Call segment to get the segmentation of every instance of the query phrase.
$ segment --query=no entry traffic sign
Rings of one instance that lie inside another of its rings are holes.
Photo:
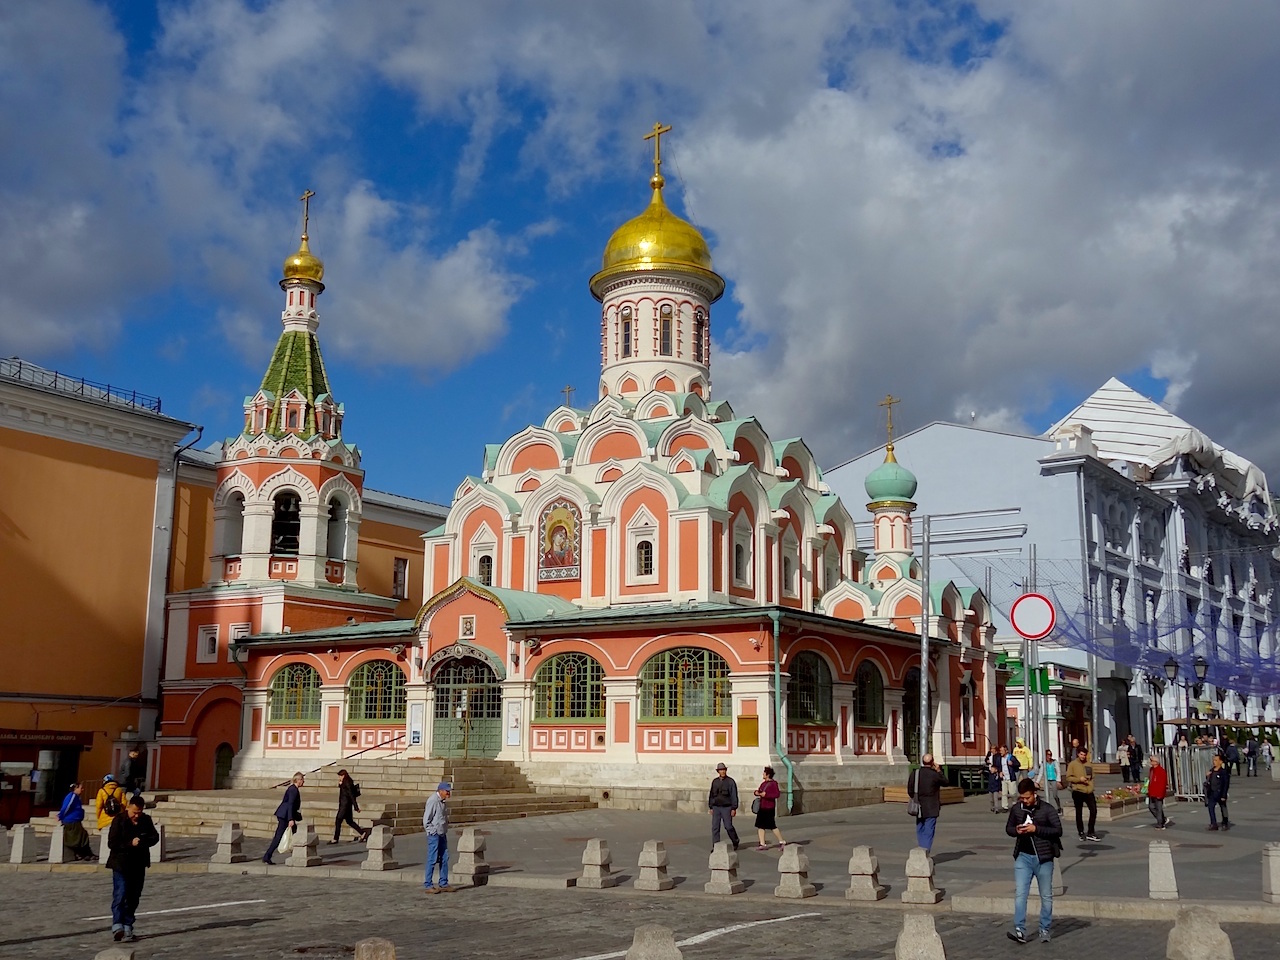
[[[1019,597],[1013,604],[1010,614],[1010,622],[1016,632],[1025,639],[1038,640],[1048,636],[1052,631],[1056,623],[1056,613],[1052,602],[1042,594],[1028,593]]]

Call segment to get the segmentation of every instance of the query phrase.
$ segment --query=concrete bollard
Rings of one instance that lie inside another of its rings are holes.
[[[934,866],[932,859],[922,847],[916,847],[910,851],[906,866],[907,886],[901,896],[902,903],[927,904],[937,903],[942,900],[945,891],[935,887],[933,880]]]
[[[131,947],[113,946],[99,952],[95,956],[95,960],[135,960],[135,950]]]
[[[683,955],[676,944],[672,930],[657,924],[646,924],[636,928],[632,945],[625,955],[625,960],[682,960]]]
[[[108,841],[110,827],[104,827],[99,832],[99,864],[105,865],[110,855],[110,851]]]
[[[633,885],[635,889],[652,892],[670,890],[675,886],[675,882],[668,875],[669,858],[662,841],[648,840],[644,844],[638,860],[639,874]]]
[[[376,825],[371,828],[366,844],[367,856],[359,869],[369,871],[384,871],[398,869],[399,865],[394,859],[394,837],[392,829],[384,825]]]
[[[1149,846],[1149,898],[1155,900],[1177,900],[1179,897],[1170,844],[1166,841],[1150,841]]]
[[[848,866],[850,885],[845,895],[847,901],[876,901],[884,898],[887,894],[887,886],[880,884],[878,874],[878,861],[871,846],[854,847]]]
[[[215,852],[210,859],[210,863],[221,864],[230,864],[246,862],[249,858],[242,852],[243,832],[238,822],[225,822],[219,830],[216,840],[217,846]]]
[[[809,860],[798,846],[792,845],[785,848],[779,860],[780,881],[774,892],[774,896],[779,898],[800,899],[816,896],[816,887],[808,882]]]
[[[288,857],[285,862],[288,867],[314,867],[322,864],[322,859],[318,854],[319,839],[312,821],[303,819],[297,823],[297,831],[292,848]]]
[[[1263,877],[1262,888],[1264,901],[1270,903],[1280,903],[1280,843],[1265,843],[1262,852],[1262,867]],[[1280,764],[1276,764],[1274,769],[1280,769]]]
[[[941,938],[936,929],[934,917],[929,914],[917,914],[909,913],[904,916],[903,927],[895,943],[894,960],[945,960],[946,954]]]
[[[356,943],[354,947],[354,960],[397,960],[397,955],[394,943],[383,938],[366,938]]]
[[[483,833],[474,827],[465,827],[458,844],[458,855],[456,864],[451,866],[450,874],[474,886],[481,886],[487,884],[490,868],[485,859],[486,839]]]
[[[148,849],[151,864],[164,862],[167,858],[167,849],[166,830],[164,825],[160,824],[154,824],[159,838],[157,843]]]
[[[33,828],[28,824],[14,825],[10,834],[10,853],[9,862],[16,864],[35,863],[37,858],[36,847],[36,837]]]
[[[710,880],[704,887],[704,892],[709,894],[728,895],[738,894],[745,891],[745,885],[738,877],[739,857],[729,841],[722,841],[714,846],[709,858]]]
[[[592,838],[588,842],[582,858],[583,872],[576,882],[577,887],[592,889],[601,889],[616,886],[619,882],[619,877],[611,870],[611,854],[606,840],[599,838]]]
[[[61,824],[56,824],[51,831],[48,859],[49,864],[60,864],[66,862],[65,851],[65,827]]]
[[[0,826],[0,862],[8,862],[10,850],[10,845],[9,832],[7,828]]]
[[[1202,907],[1185,907],[1179,910],[1175,924],[1168,937],[1166,951],[1166,960],[1234,960],[1234,953],[1229,937],[1221,928],[1210,911]]]

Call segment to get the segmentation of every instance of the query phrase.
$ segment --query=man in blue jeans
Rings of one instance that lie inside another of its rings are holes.
[[[448,880],[448,864],[449,860],[447,839],[448,817],[446,802],[451,795],[451,782],[440,782],[435,792],[428,798],[424,812],[423,823],[427,838],[427,849],[425,869],[424,889],[427,894],[435,894],[439,892],[452,892]],[[439,867],[439,886],[434,886],[433,877],[437,863]]]
[[[1053,904],[1053,879],[1054,861],[1061,849],[1062,825],[1056,810],[1038,797],[1035,781],[1025,777],[1017,784],[1019,801],[1010,811],[1005,832],[1015,839],[1014,857],[1015,887],[1014,929],[1007,936],[1018,943],[1028,943],[1026,932],[1026,913],[1031,880],[1034,875],[1037,880],[1040,899],[1039,941],[1049,943]]]

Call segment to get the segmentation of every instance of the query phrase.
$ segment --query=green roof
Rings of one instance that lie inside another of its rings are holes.
[[[298,433],[304,437],[314,436],[318,432],[314,407],[318,398],[330,392],[318,339],[315,333],[303,330],[285,330],[281,335],[261,385],[260,390],[272,398],[273,407],[269,417],[266,432],[273,436],[283,436],[286,432],[282,422],[281,401],[295,390],[305,398],[307,403],[304,421]]]
[[[507,611],[508,620],[524,622],[542,619],[550,615],[560,617],[578,612],[577,605],[556,595],[522,591],[506,588],[483,586],[472,578],[462,578],[472,591],[482,596],[488,594],[497,599]]]
[[[300,643],[320,640],[331,641],[343,641],[368,640],[387,637],[401,637],[411,634],[414,629],[414,620],[409,619],[348,624],[319,629],[286,633],[263,633],[250,636],[235,642],[241,645],[273,643]]]

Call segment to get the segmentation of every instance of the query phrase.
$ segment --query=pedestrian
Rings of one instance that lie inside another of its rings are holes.
[[[1020,776],[1036,779],[1036,773],[1033,756],[1024,739],[1020,737],[1016,739],[1016,745],[1012,755],[1018,760]]]
[[[736,851],[739,845],[739,837],[733,823],[739,804],[738,788],[735,781],[728,774],[726,765],[722,762],[716,766],[717,775],[711,782],[708,798],[708,807],[712,817],[711,838],[713,851],[720,838],[722,824]]]
[[[135,796],[141,793],[145,786],[146,778],[146,760],[139,746],[135,744],[130,747],[127,757],[122,766],[121,775],[121,783],[126,792],[131,796]]]
[[[755,825],[758,831],[758,843],[757,850],[764,851],[768,849],[766,841],[766,831],[772,831],[778,842],[779,849],[785,848],[786,842],[776,824],[776,812],[777,802],[780,796],[780,788],[775,779],[775,771],[770,765],[763,768],[764,779],[754,793],[759,800],[759,808],[756,814]],[[736,850],[738,844],[730,821],[728,828]],[[713,835],[713,847],[716,839]]]
[[[1121,769],[1122,778],[1124,783],[1130,783],[1131,769],[1129,749],[1127,740],[1123,740],[1119,745],[1117,749],[1117,762]]]
[[[63,802],[57,815],[58,822],[63,826],[64,847],[78,861],[95,859],[87,831],[84,826],[84,811],[82,799],[83,783],[78,782],[72,784],[69,792]]]
[[[1234,774],[1238,776],[1241,771],[1241,756],[1240,751],[1236,743],[1229,738],[1225,738],[1225,746],[1221,749],[1228,768],[1229,776],[1231,772],[1231,766],[1234,766]]]
[[[1062,807],[1059,792],[1062,785],[1058,764],[1054,757],[1052,750],[1046,749],[1038,783],[1043,793],[1052,798],[1058,813],[1062,814]]]
[[[987,788],[990,798],[991,812],[996,813],[1001,812],[1001,807],[999,802],[1001,787],[1001,776],[998,767],[993,763],[987,767]]]
[[[1149,776],[1147,790],[1147,797],[1149,809],[1156,821],[1156,828],[1165,829],[1174,822],[1166,817],[1164,810],[1164,801],[1167,795],[1168,785],[1167,771],[1163,766],[1157,754],[1152,753],[1149,759]]]
[[[1016,757],[1010,754],[1007,745],[1001,745],[998,763],[1001,775],[1001,811],[1006,811],[1014,805],[1017,795],[1016,787],[1019,777],[1020,765]]]
[[[1076,823],[1080,841],[1099,841],[1100,839],[1095,833],[1097,814],[1097,806],[1094,794],[1094,770],[1092,765],[1087,762],[1087,751],[1083,746],[1077,750],[1076,757],[1067,767],[1067,782],[1070,787],[1075,810]],[[1082,813],[1084,807],[1089,809],[1088,827],[1086,831]]]
[[[1273,747],[1269,740],[1264,740],[1261,745],[1260,754],[1268,773],[1272,771],[1273,755]]]
[[[115,817],[124,811],[126,799],[125,792],[116,781],[114,775],[108,773],[103,779],[103,783],[95,798],[97,828],[100,833],[110,827]]]
[[[449,855],[447,834],[448,826],[448,810],[445,802],[451,797],[452,783],[443,780],[438,785],[435,792],[428,798],[423,817],[423,825],[427,840],[424,889],[427,894],[436,894],[440,892],[453,892],[448,880]],[[437,866],[439,871],[439,886],[434,886],[434,876]]]
[[[1018,943],[1026,943],[1026,910],[1032,876],[1037,879],[1040,902],[1039,941],[1049,943],[1053,906],[1053,882],[1054,860],[1061,852],[1062,825],[1056,811],[1039,797],[1033,780],[1025,778],[1018,783],[1019,804],[1010,811],[1006,825],[1006,834],[1015,838],[1014,859],[1015,888],[1014,909],[1014,928],[1007,936]]]
[[[277,827],[270,844],[262,858],[263,862],[273,866],[272,858],[278,849],[286,829],[296,834],[297,823],[301,820],[301,809],[300,788],[305,785],[305,775],[301,772],[295,772],[274,815],[277,821]]]
[[[1208,772],[1204,784],[1205,802],[1208,809],[1210,823],[1207,829],[1211,831],[1219,831],[1216,813],[1220,807],[1222,818],[1221,830],[1230,830],[1231,825],[1228,818],[1228,797],[1230,782],[1230,771],[1220,754],[1215,753],[1211,759],[1211,768]]]
[[[1246,769],[1246,775],[1252,777],[1257,777],[1257,764],[1259,749],[1259,743],[1251,733],[1245,747]]]
[[[932,847],[935,835],[937,820],[940,814],[940,789],[946,784],[946,780],[932,754],[925,754],[921,759],[921,765],[911,776],[908,781],[908,795],[918,801],[919,808],[916,818],[916,831],[917,845],[928,853]]]
[[[353,811],[359,812],[358,798],[360,794],[360,786],[353,782],[346,769],[340,769],[338,773],[339,781],[339,797],[334,829],[334,836],[329,845],[337,844],[340,840],[340,830],[343,823],[350,825],[357,834],[356,842],[366,842],[371,832],[360,827],[353,817]]]
[[[1142,783],[1142,766],[1145,752],[1132,733],[1128,738],[1129,757],[1131,781],[1136,784]]]
[[[159,835],[150,816],[143,812],[144,801],[138,796],[128,800],[124,812],[114,818],[109,828],[108,841],[109,855],[106,865],[113,873],[112,920],[112,934],[115,941],[127,940],[132,942],[137,939],[134,930],[135,914],[141,896],[150,859],[149,848],[159,843]]]

